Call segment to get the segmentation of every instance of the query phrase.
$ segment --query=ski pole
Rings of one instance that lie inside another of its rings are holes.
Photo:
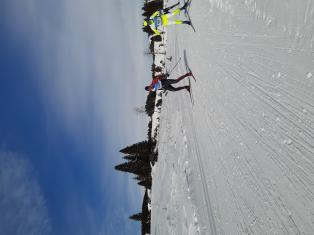
[[[175,64],[171,70],[168,74],[170,75],[179,63],[181,59],[181,57],[180,57],[176,64]]]

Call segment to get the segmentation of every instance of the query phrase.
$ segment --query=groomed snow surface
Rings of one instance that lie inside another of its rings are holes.
[[[185,25],[169,26],[167,34],[167,56],[173,56],[172,64],[168,62],[167,66],[171,67],[186,51],[189,64],[197,80],[196,84],[192,79],[194,102],[193,107],[187,91],[171,92],[163,98],[158,139],[159,158],[153,170],[152,207],[152,234],[164,235],[169,234],[183,235],[188,234],[314,234],[314,26],[314,0],[192,0],[190,14],[197,32]],[[182,59],[180,64],[171,75],[173,79],[186,72]],[[165,5],[176,3],[172,0]]]

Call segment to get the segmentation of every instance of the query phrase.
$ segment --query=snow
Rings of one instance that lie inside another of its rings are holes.
[[[194,102],[193,107],[186,91],[170,92],[164,97],[160,115],[160,124],[158,138],[158,161],[153,168],[152,211],[151,234],[313,234],[314,226],[314,80],[314,0],[193,0],[190,11],[196,33],[188,26],[169,26],[167,34],[167,56],[173,56],[173,61],[177,61],[186,49],[189,64],[197,80],[195,84],[192,79]],[[180,64],[173,72],[172,79],[186,72],[182,59]]]

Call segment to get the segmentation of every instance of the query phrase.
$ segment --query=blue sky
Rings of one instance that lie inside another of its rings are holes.
[[[135,114],[134,108],[145,104],[146,94],[143,88],[150,75],[150,59],[143,55],[147,47],[145,36],[141,31],[141,1],[98,0],[27,0],[1,0],[0,5],[1,20],[0,25],[0,112],[0,231],[10,234],[138,234],[140,230],[139,224],[129,220],[127,216],[140,211],[142,193],[130,176],[114,171],[112,167],[122,161],[118,150],[125,146],[145,139],[147,122],[146,117]]]

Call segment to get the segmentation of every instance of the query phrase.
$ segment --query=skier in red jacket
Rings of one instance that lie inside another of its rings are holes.
[[[145,90],[148,91],[156,91],[159,89],[167,90],[172,91],[178,91],[184,89],[185,89],[190,92],[190,86],[173,87],[172,84],[178,83],[180,81],[185,78],[189,76],[192,76],[192,74],[193,73],[189,72],[185,74],[176,79],[168,79],[166,78],[170,75],[168,74],[163,74],[153,77],[152,83],[148,86],[145,87]]]

